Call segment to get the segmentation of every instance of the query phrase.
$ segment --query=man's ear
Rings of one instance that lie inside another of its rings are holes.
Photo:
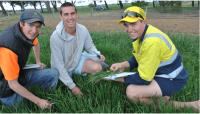
[[[25,25],[25,22],[20,21],[20,27],[21,27]]]
[[[140,23],[145,24],[146,24],[146,20],[140,20]]]
[[[147,22],[147,20],[141,20],[142,22],[146,24]]]

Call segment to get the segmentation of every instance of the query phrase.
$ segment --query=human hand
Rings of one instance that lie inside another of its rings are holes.
[[[79,89],[76,85],[75,87],[71,89],[71,90],[74,95],[78,95],[82,96],[83,94],[80,89],[80,87]]]
[[[53,103],[50,102],[50,101],[43,99],[41,99],[35,104],[42,109],[50,109],[51,108]]]
[[[101,62],[105,61],[105,56],[104,55],[100,55],[100,60]]]
[[[125,68],[123,67],[121,63],[114,63],[116,64],[112,64],[110,68],[110,70],[114,72],[119,71],[121,72],[124,71]]]
[[[47,66],[45,64],[40,62],[41,63],[37,63],[39,66],[40,64],[40,69],[43,69]]]

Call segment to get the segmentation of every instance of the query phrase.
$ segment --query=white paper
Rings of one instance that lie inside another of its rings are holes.
[[[137,72],[123,72],[121,73],[110,75],[106,77],[103,78],[109,80],[114,80],[118,78],[127,77],[127,76],[135,74]]]
[[[26,66],[22,69],[27,69],[40,68],[40,65],[36,64],[29,64],[25,65]]]

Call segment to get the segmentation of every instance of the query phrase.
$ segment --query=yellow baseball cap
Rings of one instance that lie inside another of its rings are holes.
[[[146,16],[144,10],[141,8],[137,6],[132,6],[128,8],[124,11],[124,12],[122,16],[122,19],[118,22],[120,23],[124,22],[133,23],[138,21],[139,20],[146,20]]]

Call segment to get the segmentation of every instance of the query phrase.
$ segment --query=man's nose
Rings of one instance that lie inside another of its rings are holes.
[[[73,17],[70,13],[69,18],[70,19],[74,18]]]
[[[131,27],[129,26],[127,26],[125,30],[126,30],[127,33],[131,32]]]

